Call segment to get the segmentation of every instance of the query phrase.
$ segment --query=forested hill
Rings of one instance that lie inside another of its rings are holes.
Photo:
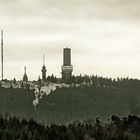
[[[34,92],[30,90],[20,89],[8,89],[0,88],[0,111],[4,116],[8,116],[15,115],[20,118],[27,118],[25,119],[33,118],[38,121],[44,124],[57,123],[61,124],[62,123],[67,123],[72,122],[76,120],[85,120],[90,118],[94,120],[98,117],[102,120],[106,121],[114,114],[121,117],[126,116],[129,114],[138,115],[140,114],[140,84],[139,80],[130,80],[127,79],[119,81],[112,81],[111,84],[105,85],[107,84],[101,84],[98,79],[99,84],[93,84],[81,86],[77,86],[79,87],[74,86],[67,88],[59,88],[51,93],[47,96],[44,96],[37,107],[36,112],[34,109],[32,104],[34,97]]]

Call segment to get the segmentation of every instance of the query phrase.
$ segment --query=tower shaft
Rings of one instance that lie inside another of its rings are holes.
[[[71,49],[69,48],[64,48],[63,51],[63,64],[61,70],[62,68],[62,80],[65,80],[63,81],[71,79],[72,72],[73,70],[73,66],[71,64]]]
[[[1,32],[1,80],[3,80],[3,29]]]

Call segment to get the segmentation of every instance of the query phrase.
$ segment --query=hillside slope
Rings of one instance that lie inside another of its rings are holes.
[[[127,114],[132,114],[139,115],[140,113],[140,93],[138,89],[129,89],[129,90],[125,88],[103,87],[85,86],[86,87],[81,87],[75,88],[77,87],[69,88],[58,88],[58,89],[47,96],[44,96],[37,107],[36,112],[33,107],[32,102],[34,98],[34,94],[32,91],[20,89],[7,89],[1,88],[0,91],[0,112],[4,114],[5,114],[5,116],[11,115],[15,115],[21,118],[33,118],[36,120],[45,124],[56,123],[68,123],[77,120],[83,120],[91,118],[95,120],[98,116],[101,120],[105,121],[109,118],[114,114],[119,116],[121,117],[129,115]]]

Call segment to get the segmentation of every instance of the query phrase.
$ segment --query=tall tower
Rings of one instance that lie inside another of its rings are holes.
[[[3,30],[1,30],[1,80],[3,80]]]
[[[43,64],[41,72],[42,72],[42,80],[45,81],[46,81],[46,70],[47,72],[45,65],[45,55],[43,55]]]
[[[71,78],[72,73],[73,69],[73,66],[71,64],[71,49],[69,48],[64,48],[63,51],[63,64],[61,68],[62,70],[62,78],[63,80],[67,80]]]
[[[28,78],[26,72],[26,67],[24,67],[24,71],[23,82],[26,83],[28,82]]]

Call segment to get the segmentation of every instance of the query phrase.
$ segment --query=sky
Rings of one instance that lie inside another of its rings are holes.
[[[52,73],[58,77],[61,77],[61,71],[63,48],[70,47],[72,52],[72,64],[74,68],[73,75],[85,74],[92,75],[99,75],[105,77],[110,77],[114,78],[119,77],[140,78],[140,36],[140,0],[0,0],[0,29],[4,31],[4,78],[11,79],[15,78],[21,80],[24,73],[24,66],[27,66],[27,75],[30,80],[37,80],[41,73],[43,54],[45,54],[45,62],[47,70],[47,75],[51,75]]]

